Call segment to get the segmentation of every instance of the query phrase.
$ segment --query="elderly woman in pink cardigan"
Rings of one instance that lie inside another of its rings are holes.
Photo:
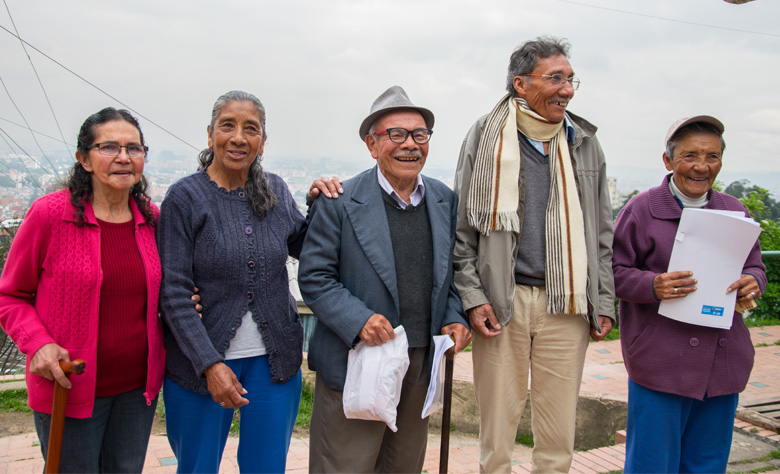
[[[663,159],[669,173],[660,185],[636,196],[623,208],[615,224],[613,251],[613,268],[617,296],[620,300],[621,345],[629,379],[629,390],[625,473],[726,472],[738,395],[746,386],[753,363],[754,352],[749,333],[740,314],[734,313],[732,329],[720,329],[687,324],[658,315],[660,300],[683,298],[696,290],[696,276],[689,271],[666,272],[682,211],[684,207],[740,211],[749,216],[745,207],[735,198],[712,189],[722,163],[724,127],[720,121],[709,115],[677,120],[668,131]],[[759,298],[767,282],[757,242],[743,267],[741,277],[722,291],[736,294],[737,301],[746,302]]]
[[[66,411],[65,434],[60,467],[63,472],[142,472],[165,361],[161,324],[157,315],[161,270],[154,237],[158,210],[150,201],[143,172],[147,149],[137,120],[128,111],[106,108],[89,117],[80,128],[76,155],[77,161],[71,170],[67,189],[36,199],[16,234],[0,280],[0,324],[27,356],[26,373],[29,400],[44,457],[46,457],[54,381],[70,389]],[[85,373],[69,381],[59,367],[59,361],[82,359],[87,362]]]

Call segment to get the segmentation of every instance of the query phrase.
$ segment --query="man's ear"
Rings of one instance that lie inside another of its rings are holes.
[[[515,91],[518,96],[524,98],[526,94],[526,88],[525,90],[526,83],[526,79],[521,76],[515,76],[513,80],[513,87]]]
[[[378,142],[373,134],[370,134],[365,137],[365,143],[373,158],[376,159],[378,158]]]

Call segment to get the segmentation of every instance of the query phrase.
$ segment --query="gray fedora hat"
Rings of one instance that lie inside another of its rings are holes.
[[[412,109],[418,111],[423,117],[427,128],[432,129],[434,124],[434,114],[428,109],[416,106],[411,102],[403,88],[399,86],[392,86],[380,95],[373,103],[370,110],[370,113],[362,122],[359,129],[360,140],[365,140],[371,126],[380,116],[386,113],[402,109]]]

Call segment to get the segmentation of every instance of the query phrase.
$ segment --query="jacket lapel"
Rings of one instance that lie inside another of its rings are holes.
[[[448,274],[450,263],[450,257],[452,250],[449,245],[451,240],[450,235],[450,218],[451,212],[450,205],[436,189],[435,187],[429,184],[427,178],[423,176],[423,181],[425,185],[425,200],[431,227],[433,246],[433,277],[434,291],[448,291],[444,284]],[[434,302],[438,299],[434,297]]]
[[[370,172],[365,174],[356,185],[349,202],[344,206],[358,242],[370,263],[385,285],[392,296],[397,310],[400,306],[397,285],[397,279],[389,227],[379,184],[377,178],[377,169],[375,166]]]

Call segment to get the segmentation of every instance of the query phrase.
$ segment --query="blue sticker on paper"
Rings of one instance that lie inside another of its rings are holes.
[[[723,316],[724,312],[724,307],[713,306],[707,305],[703,305],[701,313],[705,315],[719,316]]]

